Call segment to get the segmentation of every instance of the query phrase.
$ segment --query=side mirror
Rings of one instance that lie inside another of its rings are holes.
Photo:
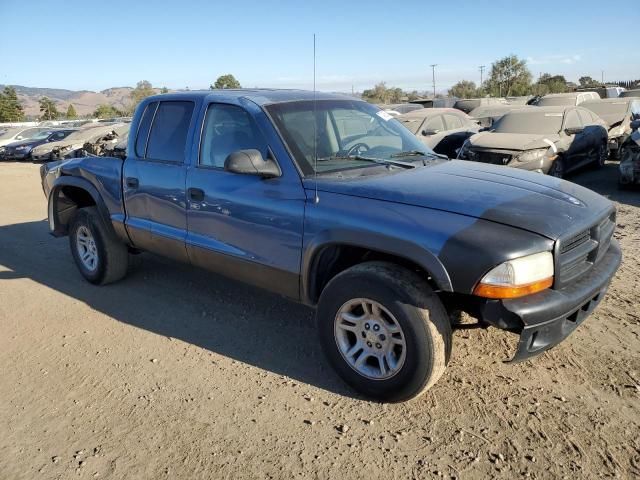
[[[434,129],[424,129],[422,132],[423,135],[426,136],[434,135],[440,132],[440,130]]]
[[[565,129],[565,133],[568,135],[575,135],[583,132],[585,128],[581,127],[570,127]]]
[[[225,160],[224,169],[230,172],[241,174],[255,175],[265,178],[272,178],[281,176],[281,172],[277,164],[271,159],[264,159],[260,151],[252,149],[238,151],[230,154]]]

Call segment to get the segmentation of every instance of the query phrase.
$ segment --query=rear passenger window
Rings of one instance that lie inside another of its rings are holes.
[[[231,154],[240,150],[253,149],[259,150],[266,159],[267,153],[267,147],[266,142],[257,128],[248,112],[241,107],[225,104],[211,104],[208,108],[205,119],[202,135],[200,158],[200,165],[219,168],[224,168],[226,158]]]
[[[157,102],[152,102],[146,107],[141,119],[136,140],[135,151],[136,155],[141,158],[145,158],[146,145],[150,127],[157,105]]]
[[[183,163],[185,154],[186,139],[195,103],[187,101],[166,101],[159,104],[153,123],[148,143],[146,157],[153,160],[165,161],[179,163]]]

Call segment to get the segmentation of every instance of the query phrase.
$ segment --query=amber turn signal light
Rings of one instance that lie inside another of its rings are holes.
[[[517,298],[536,293],[551,287],[553,283],[553,277],[548,278],[524,285],[517,286],[495,285],[481,283],[476,286],[473,293],[477,296],[494,299],[504,299]]]

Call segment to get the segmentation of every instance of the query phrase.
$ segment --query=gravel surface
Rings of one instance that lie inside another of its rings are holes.
[[[366,478],[637,478],[640,474],[640,281],[640,191],[617,191],[615,163],[600,171],[586,171],[570,178],[618,201],[618,237],[625,257],[608,295],[593,315],[562,345],[538,358],[519,365],[503,364],[514,337],[495,329],[456,331],[451,365],[434,388],[412,403],[385,405],[362,400],[336,377],[325,361],[317,343],[312,310],[227,279],[145,254],[124,282],[98,288],[82,280],[73,263],[66,240],[48,236],[46,208],[36,165],[0,163],[0,402],[0,479],[113,478],[117,479]]]

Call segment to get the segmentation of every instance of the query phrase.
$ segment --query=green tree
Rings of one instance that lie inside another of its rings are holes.
[[[77,118],[77,114],[75,109],[73,105],[71,104],[70,103],[67,109],[66,116],[67,119],[73,119]]]
[[[237,89],[242,88],[240,82],[231,74],[226,74],[218,77],[214,84],[210,85],[210,89]]]
[[[100,104],[96,109],[93,114],[94,118],[110,118],[115,117],[122,116],[122,112],[117,109],[111,105],[105,104]]]
[[[526,65],[526,61],[513,54],[498,60],[492,64],[490,75],[483,86],[483,90],[494,96],[504,97],[505,96],[515,96],[526,95],[530,93],[532,76]]]
[[[17,96],[17,92],[13,87],[7,86],[0,94],[0,121],[5,122],[11,122],[22,121],[24,118],[24,113],[23,108]]]
[[[169,92],[168,88],[165,86],[161,88],[160,92],[161,94],[165,94]]]
[[[581,87],[589,87],[598,86],[601,84],[592,78],[593,77],[587,76],[581,76],[578,81]]]
[[[457,83],[451,87],[448,92],[449,96],[461,98],[473,98],[478,96],[478,90],[474,81],[462,80]]]
[[[562,75],[553,75],[546,73],[542,75],[538,81],[538,84],[546,85],[548,89],[548,93],[563,93],[568,90],[566,78]]]
[[[40,107],[39,109],[41,113],[41,118],[44,120],[51,120],[55,119],[59,116],[59,112],[57,110],[55,102],[47,97],[42,97],[39,101]]]
[[[131,103],[127,105],[122,113],[127,115],[131,115],[137,106],[143,99],[155,94],[155,90],[150,82],[146,80],[141,81],[137,82],[136,86],[132,91],[130,95]]]

